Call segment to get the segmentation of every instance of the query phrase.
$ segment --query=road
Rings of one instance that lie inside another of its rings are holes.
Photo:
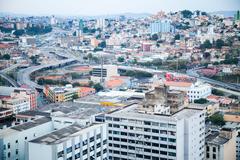
[[[17,75],[17,82],[21,85],[25,84],[31,87],[32,88],[34,88],[42,90],[43,88],[43,86],[39,85],[35,82],[31,81],[30,76],[33,72],[39,71],[45,69],[55,68],[59,67],[76,62],[78,62],[74,59],[66,59],[68,60],[63,60],[56,62],[52,64],[46,64],[37,66],[33,66],[25,69],[20,70]]]
[[[215,86],[217,86],[232,90],[240,92],[240,86],[236,84],[225,83],[220,81],[215,80],[205,77],[197,75],[199,74],[196,71],[196,70],[191,69],[193,70],[188,70],[187,73],[187,75],[197,78],[202,81],[205,82],[206,82]]]
[[[7,75],[3,73],[0,73],[0,76],[6,80],[14,87],[18,87],[19,85],[18,86],[17,82]]]

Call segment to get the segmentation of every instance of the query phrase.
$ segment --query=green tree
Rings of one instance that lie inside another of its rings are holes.
[[[238,99],[238,96],[234,95],[231,95],[227,97],[234,99]]]
[[[125,61],[124,57],[118,57],[117,61],[118,59],[118,62],[124,62]]]
[[[101,41],[103,42],[99,43],[98,47],[105,48],[106,48],[106,41]]]
[[[73,97],[73,99],[78,99],[79,98],[78,94],[74,94]]]
[[[15,30],[13,34],[17,37],[22,36],[25,32],[25,30],[16,30],[16,32]]]
[[[157,41],[159,37],[158,36],[157,34],[153,34],[151,37],[152,40]]]
[[[96,91],[97,92],[98,92],[104,89],[102,85],[99,83],[98,83],[93,86]]]
[[[203,44],[200,45],[200,48],[203,49],[208,49],[212,48],[212,45],[210,41],[209,40],[205,40]]]
[[[208,100],[204,98],[201,98],[197,100],[194,100],[194,103],[203,104],[208,103]]]
[[[184,19],[185,18],[192,18],[190,17],[194,14],[190,11],[188,10],[185,10],[181,11],[181,13]]]
[[[2,59],[6,60],[10,60],[11,56],[8,54],[4,54],[2,57]]]
[[[224,96],[224,93],[223,92],[216,89],[213,89],[212,92],[212,94],[219,96]]]
[[[223,45],[224,47],[224,41],[221,39],[217,39],[216,42],[216,47],[217,49],[221,49],[222,47]]]
[[[222,126],[226,123],[225,122],[222,114],[218,113],[215,114],[209,117],[210,122],[211,122],[216,125]]]
[[[176,40],[180,40],[180,34],[176,34],[174,38]]]

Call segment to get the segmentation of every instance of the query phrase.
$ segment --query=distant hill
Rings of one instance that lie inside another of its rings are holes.
[[[219,14],[224,16],[225,17],[234,17],[234,13],[235,15],[237,11],[218,11],[214,12],[210,12],[210,14]]]

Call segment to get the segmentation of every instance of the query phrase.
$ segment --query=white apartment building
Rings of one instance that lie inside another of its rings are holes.
[[[110,114],[106,114],[106,121],[108,124],[108,135],[109,157],[110,160],[130,160],[141,159],[148,160],[146,159],[157,160],[204,160],[205,127],[205,114],[203,110],[187,108],[181,110],[172,115],[165,115],[154,113],[146,113],[138,111],[138,104],[132,104],[121,110],[114,111]]]
[[[45,117],[43,118],[37,119],[33,121],[29,122],[9,128],[0,131],[0,159],[3,160],[26,160],[27,158],[26,148],[27,142],[28,141],[43,135],[52,131],[53,131],[53,127],[52,122],[50,118]]]
[[[166,81],[165,84],[170,87],[169,88],[170,90],[174,90],[183,91],[187,93],[189,101],[192,102],[195,100],[202,98],[207,98],[207,96],[211,95],[211,92],[212,90],[210,85],[205,83],[202,83],[198,81],[196,83],[184,82],[177,82],[169,81],[171,82]]]
[[[2,105],[4,108],[8,108],[12,110],[13,112],[13,114],[18,114],[18,113],[30,110],[31,107],[30,102],[30,96],[24,91],[19,91],[18,93],[14,92],[10,94],[12,95],[9,97],[4,98],[0,101],[2,101]]]
[[[28,160],[81,160],[108,160],[107,149],[107,125],[104,123],[96,123],[89,126],[83,126],[76,124],[71,125],[65,128],[55,131],[51,133],[35,139],[29,142],[28,147],[29,155]]]
[[[118,71],[118,67],[114,65],[104,65],[103,67],[99,66],[95,67],[93,67],[91,79],[93,82],[97,83],[101,82],[101,78],[103,78],[103,81],[110,79],[113,76],[119,76]]]

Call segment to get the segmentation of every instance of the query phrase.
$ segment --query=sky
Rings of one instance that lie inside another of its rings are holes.
[[[162,10],[167,12],[172,11],[177,11],[185,9],[194,10],[200,10],[209,12],[220,11],[229,11],[236,10],[240,9],[240,0],[0,0],[0,12],[4,12],[21,14],[40,15],[80,15],[87,16],[106,15],[126,13],[155,13]]]

